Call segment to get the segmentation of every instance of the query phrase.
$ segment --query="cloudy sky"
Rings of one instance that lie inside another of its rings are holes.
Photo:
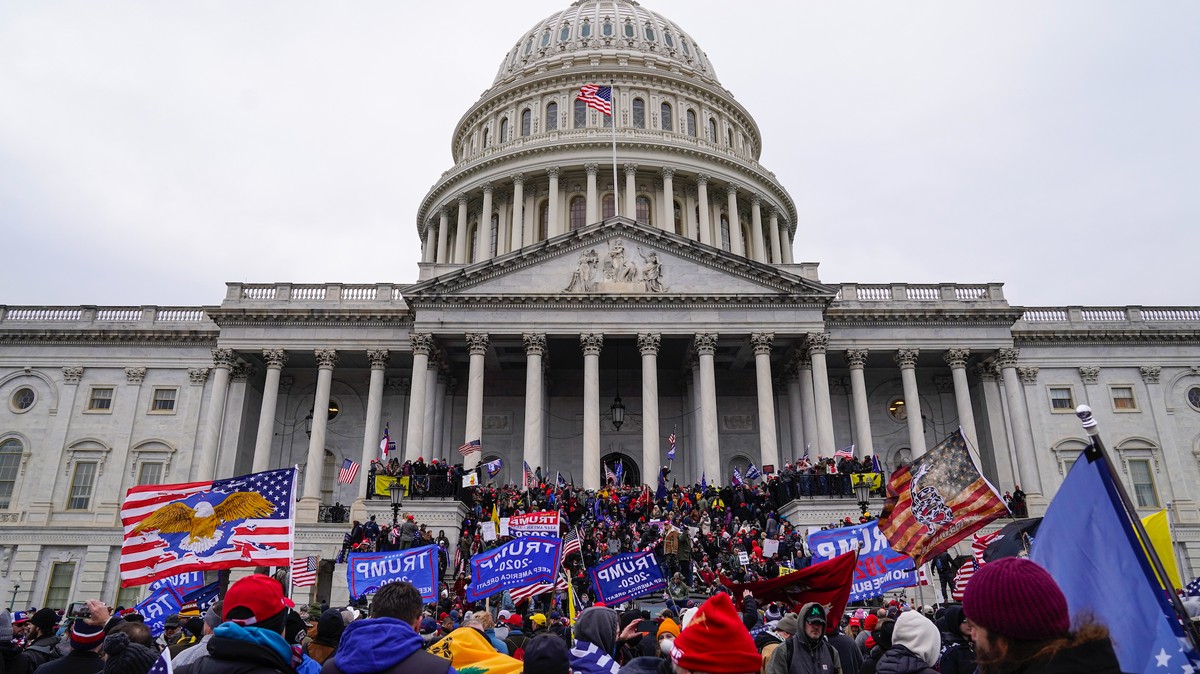
[[[490,86],[503,55],[539,20],[566,5],[566,0],[497,2],[104,1],[7,0],[0,4],[0,242],[6,277],[0,304],[219,304],[226,282],[412,282],[419,253],[414,220],[418,201],[450,162],[449,136],[460,115]],[[675,20],[706,50],[721,81],[756,118],[764,138],[763,164],[778,175],[800,208],[796,259],[819,262],[823,282],[1004,282],[1010,303],[1025,305],[1199,304],[1192,274],[1200,235],[1200,3],[1185,1],[806,2],[649,0],[643,4]]]

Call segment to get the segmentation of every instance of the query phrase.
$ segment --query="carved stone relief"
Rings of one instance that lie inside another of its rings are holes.
[[[666,293],[669,289],[664,283],[662,266],[656,251],[637,248],[637,252],[642,261],[640,265],[627,252],[621,237],[608,241],[608,250],[602,257],[594,248],[580,253],[577,266],[564,292],[579,293],[603,292],[608,293]]]

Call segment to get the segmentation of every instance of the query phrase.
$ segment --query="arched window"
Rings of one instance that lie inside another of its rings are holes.
[[[695,111],[690,109],[686,111],[687,134],[692,137],[697,137],[697,119]]]
[[[560,31],[559,42],[567,42],[570,38],[571,29],[569,24],[564,24]]]
[[[497,254],[498,250],[499,218],[498,213],[493,213],[491,218],[490,229],[490,242],[489,246],[490,256],[493,257]]]
[[[581,37],[585,39],[590,38],[591,34],[591,28],[589,19],[584,19],[581,25],[580,32]]]
[[[542,48],[549,46],[551,39],[551,34],[549,30],[546,30],[543,34],[540,44]]]
[[[545,127],[547,131],[557,130],[558,126],[558,107],[556,102],[549,102],[546,108],[545,123]]]
[[[731,251],[731,246],[730,223],[726,214],[722,213],[720,218],[721,238],[721,248],[726,251]]]
[[[610,218],[615,216],[615,204],[614,195],[611,193],[605,193],[602,198],[602,217],[605,219]]]
[[[674,221],[674,228],[676,235],[685,236],[683,217],[683,211],[680,202],[676,201],[674,203],[674,213],[673,217]]]
[[[666,102],[663,102],[660,107],[661,129],[665,131],[673,131],[672,114],[672,108],[670,104]]]
[[[22,444],[18,439],[10,438],[0,441],[0,509],[8,509],[11,504],[22,458],[23,450]]]
[[[727,129],[727,147],[732,148],[734,147],[733,134],[732,129]]]
[[[469,245],[469,249],[467,252],[467,259],[472,263],[477,261],[478,240],[479,232],[479,227],[477,222],[473,222],[468,225],[468,227],[470,234]]]
[[[538,212],[537,227],[537,233],[536,240],[546,240],[549,227],[549,199],[542,202]]]
[[[570,200],[570,227],[572,231],[582,228],[586,223],[586,199],[581,196],[577,196]]]
[[[508,142],[509,138],[509,121],[506,117],[501,120],[500,129],[500,143],[504,143]]]
[[[680,39],[680,40],[683,51],[685,55],[690,56],[691,54],[688,43],[685,37]]]
[[[533,49],[534,37],[530,36],[527,41],[525,46],[524,53],[527,56],[531,54]]]
[[[708,141],[715,144],[716,142],[717,130],[717,126],[714,118],[709,118],[708,123]]]
[[[645,101],[641,98],[634,98],[632,102],[632,116],[634,128],[643,129],[645,128]]]
[[[489,147],[490,143],[490,129],[485,128],[483,131],[483,147],[485,148]]]
[[[521,135],[524,137],[529,136],[531,132],[532,118],[532,111],[527,107],[521,114]]]
[[[636,199],[636,221],[642,224],[648,225],[652,225],[651,210],[651,202],[648,196],[640,195]]]
[[[584,101],[576,99],[574,102],[573,119],[574,117],[574,128],[585,128],[587,123],[587,109],[586,104]]]

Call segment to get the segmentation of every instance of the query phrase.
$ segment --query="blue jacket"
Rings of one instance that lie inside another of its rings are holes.
[[[395,618],[375,618],[352,622],[343,632],[336,654],[326,662],[321,674],[437,674],[445,672],[456,673],[447,660],[423,651],[425,641],[409,624]]]

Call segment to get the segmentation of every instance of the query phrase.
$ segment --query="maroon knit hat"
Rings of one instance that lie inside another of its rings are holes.
[[[967,584],[963,599],[963,611],[971,621],[995,633],[1017,640],[1038,641],[1064,636],[1070,631],[1069,612],[1066,599],[1060,588],[1047,571],[1037,564],[1025,558],[1009,557],[982,564]]]

